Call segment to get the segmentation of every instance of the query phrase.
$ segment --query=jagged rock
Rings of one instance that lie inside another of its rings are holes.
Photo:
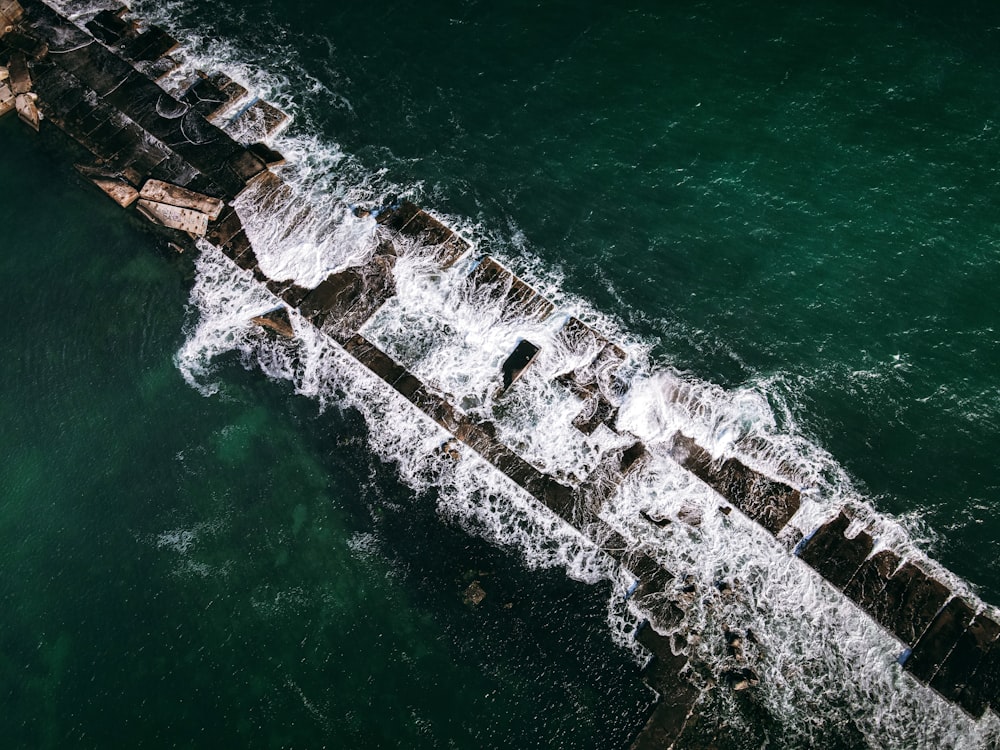
[[[479,605],[486,598],[486,593],[481,586],[479,581],[475,580],[465,589],[463,596],[463,601],[467,604],[473,606]]]

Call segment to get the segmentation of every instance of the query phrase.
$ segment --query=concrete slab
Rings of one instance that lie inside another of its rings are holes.
[[[444,268],[450,267],[460,257],[470,249],[470,245],[452,230],[410,201],[403,201],[396,206],[384,208],[377,212],[376,221],[387,229],[393,237],[404,237],[412,240]]]
[[[984,694],[983,686],[972,679],[980,664],[1000,638],[1000,625],[988,616],[980,612],[959,637],[954,647],[937,670],[929,685],[947,699],[959,703],[967,712],[978,718],[985,712],[988,700]]]
[[[3,43],[10,49],[23,53],[27,58],[37,60],[43,58],[48,52],[48,45],[31,34],[24,33],[15,29],[6,33],[3,38]]]
[[[207,233],[208,223],[208,218],[206,214],[195,210],[160,203],[144,199],[140,199],[137,204],[141,213],[154,223],[198,236],[203,236]]]
[[[343,343],[344,349],[380,378],[390,384],[394,382],[406,373],[406,369],[390,357],[375,345],[359,334],[355,334]]]
[[[799,492],[785,484],[769,478],[751,469],[734,458],[718,461],[691,439],[677,432],[670,453],[682,466],[696,475],[753,520],[775,535],[785,526],[801,505]]]
[[[973,619],[975,612],[969,604],[957,597],[953,597],[942,607],[926,630],[920,637],[903,665],[906,670],[925,683],[930,681]]]
[[[844,593],[868,612],[871,612],[879,595],[884,588],[886,583],[902,562],[898,555],[890,550],[882,550],[864,561],[844,588]]]
[[[404,226],[420,212],[420,208],[415,204],[409,201],[403,201],[397,206],[382,208],[376,215],[376,222],[389,230],[391,234],[398,234]]]
[[[117,57],[97,42],[80,47],[52,56],[53,60],[65,70],[73,75],[84,85],[102,98],[113,91],[135,72],[127,62]]]
[[[818,528],[800,544],[797,553],[801,559],[812,567],[837,588],[843,589],[867,558],[873,546],[873,538],[863,531],[852,539],[846,538],[845,534],[852,520],[842,509],[835,518]]]
[[[222,200],[201,194],[178,186],[154,179],[150,179],[144,184],[140,193],[140,197],[147,200],[178,207],[192,209],[208,216],[209,222],[218,219],[224,204]]]
[[[37,132],[40,128],[41,117],[36,105],[36,95],[31,92],[26,94],[18,94],[15,98],[15,108],[20,119],[35,130]]]
[[[199,71],[198,78],[187,90],[181,98],[207,119],[211,120],[224,114],[249,95],[247,89],[222,73],[207,75]]]
[[[226,166],[232,172],[240,187],[236,194],[252,179],[259,175],[266,173],[266,166],[259,157],[247,150],[236,150],[228,160]]]
[[[137,68],[155,81],[159,81],[179,68],[180,64],[175,58],[168,55],[165,55],[154,60],[137,63]]]
[[[674,747],[684,731],[693,714],[694,706],[699,694],[697,689],[685,678],[686,656],[673,654],[669,638],[658,633],[649,624],[643,624],[636,633],[636,639],[652,653],[652,658],[643,671],[643,678],[658,698],[647,720],[630,746],[631,750],[661,750]]]
[[[138,191],[126,181],[120,179],[109,177],[91,177],[89,180],[122,207],[126,208],[134,203],[139,197]]]
[[[876,620],[908,645],[913,647],[950,596],[948,588],[911,562],[906,562],[893,573],[872,604],[870,612]]]
[[[161,57],[173,51],[179,46],[179,42],[166,31],[155,25],[151,25],[145,31],[130,39],[121,48],[121,53],[125,58],[134,62],[151,61]]]
[[[225,132],[238,142],[246,145],[267,140],[275,135],[287,125],[290,119],[288,115],[273,105],[261,99],[255,99],[252,103],[240,110],[224,127]]]
[[[610,427],[617,417],[618,408],[612,405],[602,394],[599,393],[587,399],[582,410],[572,421],[572,425],[585,435],[592,435],[599,425],[604,424]]]
[[[526,283],[491,257],[485,256],[469,275],[467,285],[470,294],[479,295],[492,303],[501,303],[506,318],[518,317],[530,320],[544,320],[553,312],[554,306]]]
[[[97,39],[110,46],[117,46],[124,38],[135,36],[138,27],[134,21],[124,19],[127,8],[122,7],[115,10],[103,10],[96,14],[94,18],[87,22],[85,26]]]
[[[220,250],[231,259],[235,262],[247,252],[251,249],[251,244],[244,230],[241,226],[236,233],[225,242],[219,245]]]
[[[236,234],[242,230],[242,225],[241,220],[236,210],[230,207],[224,207],[220,214],[218,220],[213,223],[205,238],[215,246],[220,247],[228,242]]]
[[[167,183],[186,189],[196,194],[207,195],[208,190],[215,193],[221,192],[212,182],[187,161],[174,152],[170,152],[165,160],[149,173],[149,179]],[[214,196],[207,196],[214,199]]]

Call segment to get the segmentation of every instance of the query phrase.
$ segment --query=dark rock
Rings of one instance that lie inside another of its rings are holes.
[[[521,339],[513,351],[504,362],[501,369],[503,382],[499,393],[505,392],[522,374],[535,358],[539,351],[538,347],[526,339]]]

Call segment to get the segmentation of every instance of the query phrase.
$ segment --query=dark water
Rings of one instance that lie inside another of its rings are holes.
[[[547,3],[322,4],[213,2],[170,9],[178,26],[226,39],[245,62],[290,78],[279,92],[296,106],[296,128],[321,135],[350,156],[341,169],[412,190],[421,202],[476,223],[482,236],[560,273],[565,293],[586,298],[650,344],[654,361],[731,389],[759,386],[779,405],[779,428],[804,434],[835,457],[875,508],[906,519],[934,557],[1000,603],[1000,489],[994,470],[1000,412],[1000,313],[997,309],[1000,13],[992,4],[903,3],[634,5]],[[31,135],[12,116],[0,121],[0,264],[4,277],[0,454],[0,732],[7,747],[619,747],[650,702],[628,656],[612,644],[606,621],[607,588],[574,583],[559,570],[529,570],[514,551],[496,548],[437,517],[433,497],[415,496],[366,448],[364,423],[350,412],[325,411],[228,357],[217,364],[221,393],[208,399],[185,384],[173,360],[193,321],[186,301],[193,269],[74,176],[58,139]],[[478,608],[462,603],[462,591],[479,579],[488,597]],[[777,745],[786,719],[751,717]]]

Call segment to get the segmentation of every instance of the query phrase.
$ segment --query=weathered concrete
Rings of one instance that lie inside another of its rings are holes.
[[[40,128],[41,118],[39,111],[36,105],[36,95],[32,93],[17,94],[15,98],[15,108],[20,119],[25,123],[31,127],[37,132]]]
[[[192,210],[199,212],[207,216],[209,221],[214,221],[218,219],[224,204],[222,200],[208,196],[156,179],[150,179],[144,184],[140,193],[140,197],[146,200]]]
[[[904,663],[904,667],[924,683],[929,683],[973,618],[975,613],[970,605],[958,597],[953,597],[942,607],[926,630],[920,637]]]
[[[554,305],[539,294],[527,284],[487,255],[476,266],[467,278],[468,293],[484,298],[490,302],[501,306],[505,317],[544,320],[554,311]]]
[[[199,72],[199,78],[190,86],[182,97],[182,101],[188,104],[210,121],[225,114],[248,96],[247,89],[224,74],[220,73],[209,75]]]
[[[209,217],[205,214],[194,210],[156,202],[140,198],[138,202],[138,210],[151,221],[160,225],[189,233],[196,236],[203,236],[207,233]]]
[[[125,39],[134,36],[138,30],[138,24],[134,21],[123,18],[128,8],[122,7],[116,10],[102,10],[91,20],[85,26],[97,39],[110,46],[116,46]]]
[[[469,250],[469,244],[452,230],[409,201],[403,201],[399,205],[382,209],[377,213],[376,221],[388,231],[390,237],[411,239],[410,247],[419,247],[421,252],[428,255],[443,268],[448,268],[460,257]],[[400,248],[405,253],[408,248]]]
[[[643,675],[649,685],[657,692],[659,699],[648,719],[631,745],[631,750],[663,750],[671,747],[684,730],[693,713],[693,706],[698,696],[696,689],[683,676],[687,661],[685,657],[673,654],[669,638],[661,635],[650,627],[640,627],[636,639],[654,655],[643,671]]]
[[[126,208],[133,204],[139,197],[139,192],[131,185],[127,182],[118,178],[108,177],[91,177],[90,180],[94,184],[123,208]]]
[[[721,461],[715,459],[691,439],[678,433],[674,440],[672,454],[679,463],[712,487],[750,518],[775,535],[783,528],[797,511],[800,505],[799,492],[787,485],[764,476],[732,458]]]
[[[15,96],[6,81],[0,83],[0,117],[15,110]]]
[[[887,581],[899,566],[901,561],[899,556],[891,550],[882,550],[869,558],[860,566],[844,589],[844,593],[863,608],[870,611]]]
[[[914,645],[950,595],[946,586],[933,578],[912,562],[907,561],[895,571],[869,609],[874,618],[905,643]]]
[[[287,309],[282,306],[256,317],[251,319],[251,323],[255,324],[271,331],[285,338],[290,339],[295,338],[295,333]]]
[[[286,126],[289,119],[286,114],[267,102],[255,98],[251,103],[240,110],[230,120],[224,129],[233,139],[241,143],[246,144],[263,141],[272,137]]]
[[[873,538],[863,531],[857,534],[853,539],[849,539],[844,535],[851,521],[842,509],[836,518],[822,526],[801,542],[798,551],[800,557],[837,588],[843,589],[866,560],[873,546]]]
[[[948,654],[932,678],[929,685],[947,699],[958,703],[973,716],[979,717],[984,713],[989,699],[986,693],[986,686],[973,679],[979,667],[1000,639],[1000,625],[985,615],[979,613],[959,637],[954,647]]]

